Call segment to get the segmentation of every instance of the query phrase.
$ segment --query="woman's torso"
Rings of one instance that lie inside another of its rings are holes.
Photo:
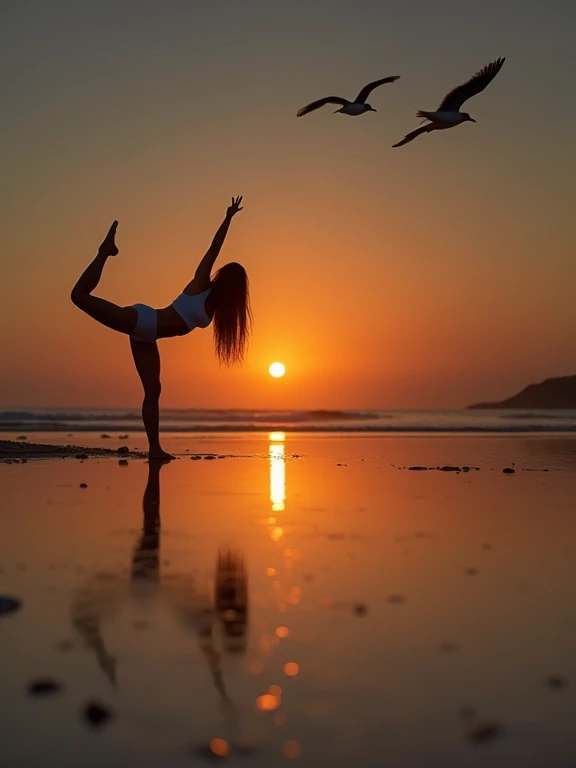
[[[184,319],[176,310],[172,304],[168,306],[157,310],[157,339],[166,338],[185,335],[194,329],[189,327]],[[208,320],[208,325],[212,321],[214,312],[213,301],[212,294],[205,291],[206,295],[203,304],[203,310]],[[191,298],[202,295],[199,293],[188,293],[185,291],[183,295]],[[205,325],[193,327],[207,327]]]

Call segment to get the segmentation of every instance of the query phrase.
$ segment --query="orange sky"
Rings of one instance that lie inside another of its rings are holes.
[[[1,246],[3,252],[0,407],[32,405],[136,405],[141,395],[125,338],[102,327],[73,307],[68,294],[114,218],[119,219],[120,257],[109,262],[98,294],[122,304],[166,305],[181,291],[213,236],[232,194],[244,194],[245,208],[234,221],[221,258],[245,263],[251,278],[256,330],[245,368],[233,371],[218,370],[207,331],[161,343],[165,407],[459,407],[471,401],[509,395],[528,381],[575,372],[573,330],[575,325],[573,236],[574,104],[569,98],[575,61],[572,38],[576,12],[571,4],[486,3],[473,9],[454,2],[377,5],[371,2],[272,5],[259,0],[203,6],[178,0],[158,3],[74,3],[57,0],[48,7],[26,2],[3,11],[2,49],[4,179],[11,179],[2,196]],[[416,125],[414,109],[433,109],[446,91],[501,54],[509,58],[491,87],[467,106],[478,123],[423,138],[399,150],[390,146]],[[398,73],[402,79],[375,92],[371,101],[379,113],[352,119],[325,110],[296,120],[296,108],[331,91],[352,97],[367,80]],[[277,358],[289,369],[285,380],[271,380],[266,367]]]

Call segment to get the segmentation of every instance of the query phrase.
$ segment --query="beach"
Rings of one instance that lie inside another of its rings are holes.
[[[216,761],[270,766],[296,760],[300,765],[505,766],[570,766],[576,762],[573,719],[576,678],[574,589],[576,585],[576,439],[560,435],[307,435],[276,433],[167,435],[164,446],[180,458],[160,469],[135,456],[28,460],[27,464],[0,464],[4,503],[1,510],[0,595],[21,603],[0,617],[3,722],[0,761],[11,768],[46,764],[62,766],[184,766]],[[86,447],[103,446],[99,433],[74,434],[74,443]],[[66,435],[29,434],[29,442],[70,442]],[[30,685],[49,681],[55,689],[39,695]],[[131,450],[143,449],[142,434],[125,441]],[[118,434],[104,442],[116,450]]]

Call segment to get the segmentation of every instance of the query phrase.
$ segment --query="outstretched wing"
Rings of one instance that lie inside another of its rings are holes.
[[[344,106],[351,103],[349,101],[343,98],[334,96],[330,96],[313,102],[298,110],[297,115],[299,117],[303,116],[320,108],[328,104],[336,104],[342,106]]]
[[[409,143],[419,136],[424,133],[429,132],[431,125],[429,122],[427,125],[424,125],[407,134],[401,141],[393,145],[392,144],[393,148],[399,147]]]
[[[370,83],[363,87],[359,93],[355,100],[358,103],[365,103],[368,97],[373,90],[378,86],[396,81],[401,76],[390,76]]]
[[[443,111],[458,112],[464,102],[483,91],[499,72],[505,61],[505,57],[502,57],[484,67],[465,83],[458,86],[447,94],[438,108],[438,111]]]

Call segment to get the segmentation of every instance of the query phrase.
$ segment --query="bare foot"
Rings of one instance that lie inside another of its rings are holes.
[[[157,449],[153,451],[150,451],[148,455],[149,461],[168,461],[175,460],[176,457],[166,452],[161,449]]]
[[[115,243],[115,237],[118,225],[118,221],[114,221],[101,245],[100,245],[98,253],[107,257],[110,256],[115,256],[120,252]]]

